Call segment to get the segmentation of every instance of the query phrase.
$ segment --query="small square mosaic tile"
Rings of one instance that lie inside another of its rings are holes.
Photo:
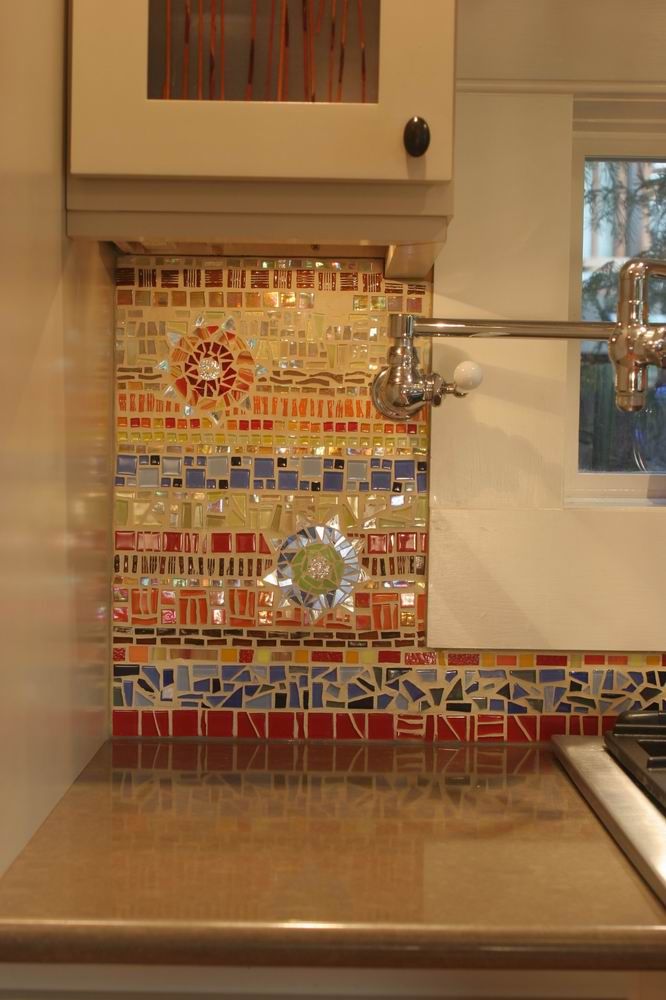
[[[666,660],[659,654],[626,654],[448,651],[425,648],[428,497],[428,427],[426,414],[397,424],[381,416],[373,407],[369,384],[386,359],[389,311],[431,312],[430,284],[385,279],[381,261],[356,260],[121,257],[116,272],[116,448],[113,595],[113,682],[114,732],[117,736],[372,740],[542,740],[559,733],[598,733],[626,708],[666,707]]]

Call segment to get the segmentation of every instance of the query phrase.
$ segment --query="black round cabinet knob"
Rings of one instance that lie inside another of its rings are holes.
[[[427,150],[430,143],[430,129],[426,120],[417,116],[415,116],[406,123],[403,136],[405,149],[410,156],[415,157],[421,157]]]

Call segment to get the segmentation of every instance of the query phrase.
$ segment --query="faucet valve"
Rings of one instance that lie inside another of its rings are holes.
[[[401,345],[394,347],[389,355],[390,365],[377,375],[372,385],[372,395],[375,405],[380,412],[393,419],[402,419],[417,412],[427,403],[439,406],[447,394],[461,399],[481,384],[483,374],[481,367],[473,361],[463,361],[455,368],[452,382],[448,382],[437,372],[425,374],[420,367],[417,354],[410,343],[406,349]]]
[[[448,390],[448,385],[442,377],[438,373],[433,373],[424,377],[424,391],[423,398],[424,402],[431,402],[433,406],[440,406],[444,395]]]

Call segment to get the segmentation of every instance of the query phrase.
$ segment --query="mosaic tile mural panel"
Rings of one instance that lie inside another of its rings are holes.
[[[369,383],[387,355],[387,315],[392,311],[430,312],[432,291],[426,283],[385,280],[380,261],[283,260],[122,257],[117,268],[116,456],[113,591],[113,701],[115,735],[438,740],[539,740],[557,733],[594,733],[623,708],[665,706],[666,661],[659,655],[452,652],[424,649],[427,553],[428,428],[425,416],[402,423],[387,421],[372,406]]]

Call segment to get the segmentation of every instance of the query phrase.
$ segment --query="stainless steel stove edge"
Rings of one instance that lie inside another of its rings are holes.
[[[666,817],[606,750],[602,739],[598,737],[571,737],[557,736],[553,740],[556,755],[573,781],[615,840],[661,901],[666,907]]]

